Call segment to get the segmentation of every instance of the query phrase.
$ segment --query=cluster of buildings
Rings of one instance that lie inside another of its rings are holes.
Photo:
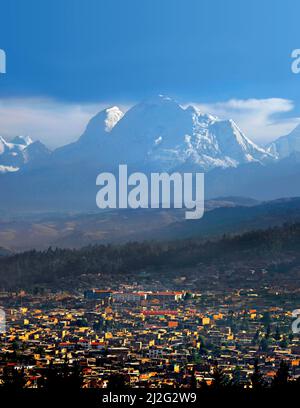
[[[38,387],[42,380],[45,370],[50,364],[57,367],[65,364],[80,367],[83,377],[83,388],[106,387],[112,375],[122,373],[125,383],[133,387],[189,386],[193,382],[210,385],[213,380],[213,370],[217,365],[232,381],[236,380],[248,387],[251,383],[250,378],[256,360],[266,381],[271,381],[282,360],[289,363],[291,378],[298,378],[300,374],[300,336],[292,332],[292,316],[293,304],[280,301],[280,293],[275,294],[278,298],[278,305],[250,289],[221,292],[154,291],[128,286],[119,290],[101,289],[91,289],[82,294],[48,294],[38,295],[1,293],[0,304],[6,315],[6,331],[0,334],[0,378],[7,366],[25,371],[25,387]]]

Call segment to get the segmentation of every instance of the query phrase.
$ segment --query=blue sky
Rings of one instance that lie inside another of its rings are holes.
[[[31,133],[32,138],[39,138],[51,146],[67,143],[77,137],[91,115],[106,105],[119,104],[125,108],[139,100],[156,93],[168,94],[184,104],[192,102],[213,113],[233,117],[247,134],[255,140],[262,143],[287,132],[300,120],[300,76],[291,72],[291,51],[300,47],[300,35],[299,26],[300,4],[297,0],[276,1],[272,0],[249,1],[231,0],[106,0],[42,0],[2,0],[0,8],[0,47],[7,53],[7,74],[0,76],[0,134],[8,138],[17,133]]]

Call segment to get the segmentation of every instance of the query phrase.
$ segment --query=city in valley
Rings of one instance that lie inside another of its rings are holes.
[[[222,377],[223,384],[238,385],[243,388],[252,388],[256,386],[255,379],[260,378],[266,387],[271,385],[282,367],[288,368],[288,381],[296,381],[300,376],[300,349],[299,334],[292,330],[294,304],[300,296],[300,290],[267,286],[259,289],[248,288],[213,290],[173,290],[162,288],[158,284],[151,289],[134,283],[113,288],[88,289],[80,293],[68,292],[1,292],[0,304],[6,315],[6,331],[0,334],[0,376],[2,384],[13,379],[24,388],[41,388],[49,386],[48,382],[52,379],[51,372],[62,376],[65,372],[80,388],[109,388],[112,384],[134,387],[206,388]]]

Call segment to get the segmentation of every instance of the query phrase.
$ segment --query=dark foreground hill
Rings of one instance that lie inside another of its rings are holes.
[[[260,231],[258,230],[235,236],[226,236],[214,241],[204,241],[200,239],[159,242],[128,243],[121,245],[102,245],[85,247],[79,250],[59,249],[51,249],[41,252],[35,250],[0,258],[0,286],[5,289],[20,289],[49,288],[57,290],[70,289],[78,289],[98,285],[113,287],[121,283],[143,281],[149,282],[158,281],[165,285],[178,283],[179,286],[185,284],[200,287],[212,285],[229,285],[238,287],[248,285],[261,285],[269,283],[297,285],[300,275],[300,223]]]

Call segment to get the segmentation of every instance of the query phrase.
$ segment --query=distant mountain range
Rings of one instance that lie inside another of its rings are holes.
[[[204,218],[191,222],[185,221],[182,209],[165,210],[157,209],[121,210],[104,211],[99,213],[79,214],[48,214],[13,217],[0,220],[0,247],[7,248],[12,251],[20,251],[32,249],[46,249],[50,246],[64,248],[79,248],[89,245],[109,243],[119,243],[131,241],[158,240],[171,240],[189,238],[211,239],[227,234],[234,234],[281,225],[287,223],[300,222],[300,198],[292,198],[277,200],[269,202],[258,202],[254,200],[245,198],[226,197],[208,201],[205,204],[206,209]]]
[[[184,108],[172,99],[164,96],[158,96],[137,104],[124,114],[117,106],[103,110],[90,120],[82,136],[75,142],[57,149],[52,152],[40,142],[32,142],[31,138],[17,137],[9,143],[0,137],[0,211],[11,212],[84,211],[95,210],[96,176],[103,171],[115,171],[119,164],[127,164],[129,169],[147,172],[154,171],[204,171],[206,175],[206,198],[221,196],[243,196],[266,200],[300,195],[300,125],[289,135],[282,137],[265,147],[260,147],[245,136],[233,120],[222,120],[212,115],[202,113],[192,106]]]

